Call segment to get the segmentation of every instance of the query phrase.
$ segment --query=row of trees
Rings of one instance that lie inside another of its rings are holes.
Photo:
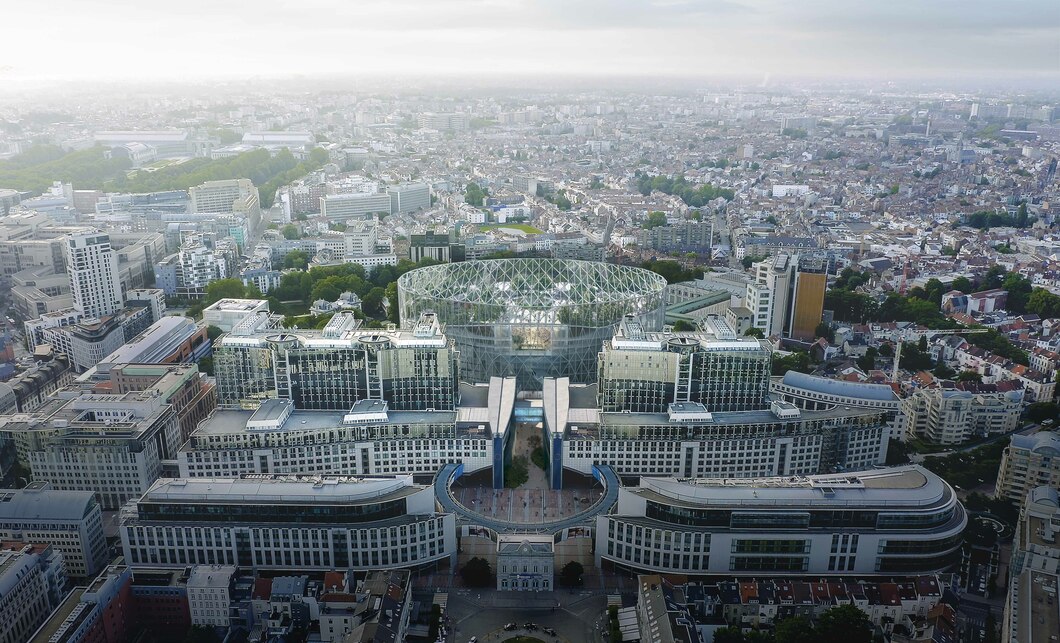
[[[1016,215],[1010,215],[1006,212],[978,211],[965,217],[964,224],[968,226],[980,229],[987,229],[997,227],[1008,227],[1025,228],[1034,223],[1035,219],[1028,214],[1027,207],[1024,202],[1019,208]]]
[[[813,621],[801,616],[784,619],[777,622],[773,631],[754,630],[746,634],[738,627],[725,627],[714,632],[714,643],[869,643],[873,641],[874,627],[866,614],[853,604],[844,604],[826,610]]]
[[[146,192],[170,190],[183,190],[207,181],[247,178],[259,187],[259,200],[263,208],[271,207],[278,188],[322,167],[328,160],[327,151],[321,148],[314,148],[306,161],[299,161],[287,148],[272,156],[268,150],[260,149],[246,152],[230,158],[216,159],[197,158],[149,171],[138,171],[127,175],[122,172],[105,185],[108,190],[128,192]]]
[[[70,182],[80,189],[102,189],[107,181],[123,174],[130,166],[129,160],[118,156],[107,158],[102,147],[98,147],[66,153],[62,148],[52,145],[42,145],[33,147],[22,153],[0,163],[0,185],[22,191],[40,193],[49,188],[54,181]]]
[[[637,190],[647,197],[653,190],[680,197],[690,207],[701,207],[713,200],[720,197],[730,200],[734,199],[734,190],[726,188],[717,188],[710,184],[692,185],[682,176],[671,178],[662,175],[654,176],[645,173],[637,176]]]

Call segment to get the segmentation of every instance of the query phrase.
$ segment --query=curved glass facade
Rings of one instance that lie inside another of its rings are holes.
[[[643,269],[596,262],[546,259],[503,259],[444,264],[413,270],[398,279],[399,308],[402,327],[411,327],[423,312],[435,312],[461,353],[462,379],[471,382],[487,382],[491,376],[516,376],[521,390],[540,390],[543,377],[569,377],[572,383],[595,383],[597,357],[603,342],[611,339],[619,322],[628,314],[633,314],[647,331],[658,331],[663,327],[665,308],[664,293],[666,282],[661,276]]]

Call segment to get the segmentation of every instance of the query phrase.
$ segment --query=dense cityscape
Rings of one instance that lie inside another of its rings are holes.
[[[350,79],[61,87],[30,83],[0,99],[0,642],[345,643],[585,642],[786,643],[1054,643],[1060,635],[1060,433],[1056,384],[1060,363],[1060,105],[1056,90],[998,84],[758,80],[386,82]]]

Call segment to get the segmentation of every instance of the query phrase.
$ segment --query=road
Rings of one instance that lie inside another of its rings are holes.
[[[910,461],[914,463],[921,463],[928,458],[947,456],[956,453],[965,453],[996,442],[1009,439],[1013,434],[1028,435],[1035,433],[1042,428],[1039,424],[1031,424],[1015,430],[991,437],[983,441],[967,446],[949,449],[940,452],[923,454],[919,453],[910,454]]]
[[[603,642],[598,626],[605,613],[606,596],[600,593],[578,592],[571,594],[565,591],[536,593],[484,591],[469,589],[449,592],[447,609],[454,627],[449,640],[454,643],[464,643],[474,636],[481,642],[499,642],[518,634],[527,634],[520,627],[528,621],[555,629],[558,637],[549,637],[538,630],[532,635],[546,641],[556,641],[564,643]],[[504,631],[504,624],[516,622],[521,629],[510,633]]]

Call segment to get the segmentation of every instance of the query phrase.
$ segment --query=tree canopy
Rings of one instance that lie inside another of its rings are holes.
[[[672,179],[661,175],[655,176],[643,174],[637,178],[637,190],[647,197],[653,191],[659,191],[669,195],[678,196],[687,205],[698,208],[719,197],[729,200],[734,199],[734,190],[726,188],[717,188],[710,184],[701,184],[695,185],[688,183],[684,177],[680,175]]]

